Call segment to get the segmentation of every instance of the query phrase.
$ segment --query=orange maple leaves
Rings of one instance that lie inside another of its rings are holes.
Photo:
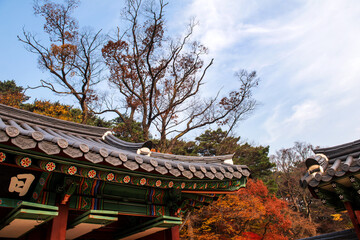
[[[261,180],[255,181],[249,180],[247,187],[242,189],[236,193],[226,195],[211,205],[196,212],[194,216],[190,218],[191,224],[193,229],[192,234],[195,239],[232,239],[236,240],[245,239],[264,239],[275,240],[288,239],[287,235],[291,227],[290,217],[286,214],[287,210],[287,203],[277,198],[269,193],[266,187]],[[189,231],[181,235],[185,239],[190,239]]]

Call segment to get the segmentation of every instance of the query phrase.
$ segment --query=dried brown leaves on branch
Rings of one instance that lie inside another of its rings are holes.
[[[35,14],[45,19],[44,31],[50,38],[46,41],[40,41],[33,33],[25,31],[18,38],[26,47],[28,51],[37,55],[40,68],[50,73],[51,80],[41,80],[40,86],[49,89],[55,93],[73,96],[77,101],[83,113],[82,122],[86,122],[90,109],[94,113],[115,112],[125,125],[130,125],[125,129],[131,129],[131,125],[135,122],[140,122],[144,141],[148,139],[151,132],[160,138],[159,150],[170,151],[176,141],[189,132],[199,128],[214,124],[228,127],[228,132],[232,131],[238,122],[243,119],[254,110],[256,103],[252,96],[252,91],[258,84],[258,79],[255,72],[239,71],[236,75],[238,87],[226,95],[216,94],[211,98],[205,98],[201,97],[206,73],[214,60],[204,62],[203,58],[208,53],[207,48],[200,43],[191,39],[196,22],[190,21],[186,33],[181,37],[175,37],[169,36],[166,27],[164,12],[167,5],[163,0],[153,1],[128,0],[123,16],[127,23],[127,28],[118,28],[117,35],[104,45],[100,32],[80,31],[76,19],[71,16],[79,3],[77,0],[66,0],[64,4],[59,4],[45,0],[34,3]],[[102,50],[102,55],[109,70],[109,81],[118,91],[119,99],[104,96],[104,102],[100,103],[94,87],[100,80],[100,74],[103,69],[100,47]]]
[[[277,169],[274,175],[275,176],[275,180],[278,186],[278,195],[283,199],[287,201],[293,210],[303,213],[311,222],[312,220],[312,214],[311,210],[310,205],[313,199],[311,195],[307,190],[300,187],[298,180],[305,171],[304,163],[306,158],[313,154],[312,148],[313,149],[312,145],[298,142],[296,142],[294,148],[284,149],[278,150],[275,155],[271,157],[272,161],[276,163]]]
[[[95,33],[90,30],[79,31],[77,20],[72,17],[72,13],[79,3],[77,0],[68,0],[63,4],[58,4],[46,0],[42,1],[35,1],[34,6],[34,11],[35,15],[43,17],[45,21],[44,27],[44,31],[49,37],[49,41],[40,41],[35,34],[23,30],[22,36],[18,36],[18,39],[23,42],[28,51],[37,55],[39,67],[45,71],[49,72],[52,78],[51,80],[41,80],[41,85],[33,88],[43,87],[49,89],[57,94],[69,95],[75,97],[83,112],[82,122],[86,122],[89,112],[89,105],[98,99],[93,87],[100,81],[100,73],[102,69],[100,49],[102,45],[102,39],[99,31]]]
[[[191,39],[196,22],[190,21],[187,31],[182,37],[176,38],[167,35],[164,12],[167,4],[162,0],[154,1],[128,0],[125,15],[128,26],[127,30],[119,29],[116,37],[108,42],[102,50],[103,56],[110,71],[110,81],[118,90],[122,98],[123,107],[129,110],[129,121],[138,120],[141,124],[144,131],[145,139],[149,138],[150,129],[157,131],[160,136],[160,149],[169,151],[175,141],[190,131],[212,124],[227,125],[231,131],[239,120],[240,120],[253,110],[256,104],[251,95],[253,89],[259,83],[255,72],[249,73],[243,70],[236,74],[241,86],[222,98],[218,95],[209,99],[201,98],[201,91],[208,68],[213,64],[213,59],[206,63],[202,59],[208,49],[198,42]],[[126,119],[118,108],[109,108],[99,112],[115,111],[122,119]],[[171,141],[167,143],[166,139],[171,137]]]
[[[275,155],[271,156],[271,160],[276,164],[277,169],[274,173],[273,176],[278,187],[277,195],[288,203],[291,209],[299,213],[310,222],[317,226],[317,234],[331,232],[346,229],[349,221],[345,213],[336,213],[335,210],[321,203],[320,199],[315,199],[310,193],[308,189],[304,189],[300,187],[299,180],[305,172],[306,168],[304,163],[306,158],[307,158],[314,154],[312,145],[302,142],[295,142],[294,147],[278,150]],[[338,214],[342,220],[335,220],[334,215]]]

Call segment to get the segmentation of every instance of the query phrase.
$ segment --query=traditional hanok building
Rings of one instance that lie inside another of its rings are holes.
[[[0,238],[30,239],[127,239],[155,239],[160,240],[179,239],[179,226],[182,222],[181,214],[216,200],[220,195],[236,191],[245,185],[250,172],[246,166],[229,164],[233,155],[213,157],[190,157],[150,152],[151,142],[141,143],[133,143],[125,142],[113,136],[110,129],[77,124],[40,115],[6,106],[0,104]]]
[[[307,159],[305,163],[308,170],[300,181],[300,185],[305,188],[307,187],[315,198],[321,199],[322,203],[327,205],[338,211],[342,211],[346,210],[352,222],[358,239],[360,239],[360,162],[360,140],[328,148],[322,148],[314,150],[316,154],[315,156]],[[349,237],[350,235],[345,238],[338,237],[335,232],[333,238],[326,238],[321,236],[315,239],[354,239]],[[356,238],[355,234],[353,234],[355,240]]]

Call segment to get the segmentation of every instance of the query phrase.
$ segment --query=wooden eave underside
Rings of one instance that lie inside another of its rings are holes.
[[[332,182],[322,183],[315,187],[308,186],[310,190],[315,197],[320,199],[323,203],[332,207],[336,209],[334,210],[341,211],[346,210],[345,206],[343,203],[347,202],[351,202],[354,209],[360,210],[360,173],[355,174],[348,174],[342,177],[334,178]]]
[[[308,170],[301,179],[300,182],[303,187],[307,186],[314,195],[319,198],[325,203],[333,207],[338,210],[344,210],[345,208],[342,202],[352,202],[356,209],[360,210],[360,140],[359,140],[327,148],[320,148],[313,151],[317,154],[324,154],[329,160],[322,165],[322,169],[310,173]]]

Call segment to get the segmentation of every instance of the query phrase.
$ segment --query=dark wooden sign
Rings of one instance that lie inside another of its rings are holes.
[[[25,168],[20,168],[2,165],[0,167],[0,198],[7,198],[23,200],[29,200],[40,178],[41,172],[32,170]]]

